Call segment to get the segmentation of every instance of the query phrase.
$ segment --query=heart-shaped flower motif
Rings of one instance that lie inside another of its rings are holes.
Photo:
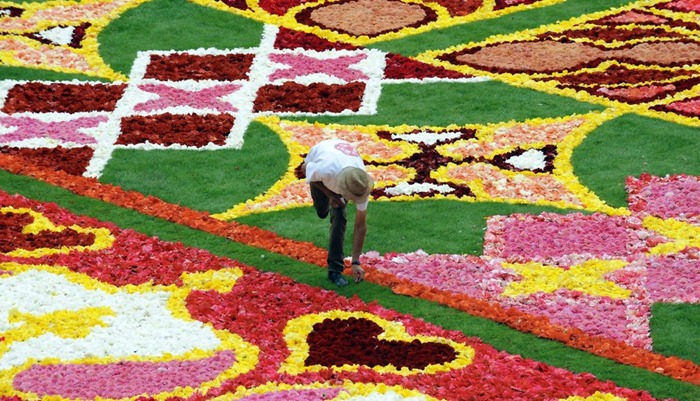
[[[402,323],[386,320],[368,312],[350,312],[333,310],[317,314],[308,314],[289,321],[284,331],[284,338],[291,353],[280,369],[284,373],[297,374],[308,371],[320,371],[327,368],[344,371],[355,371],[361,366],[367,367],[381,373],[391,373],[403,375],[420,374],[429,374],[461,368],[472,363],[475,353],[471,347],[442,337],[419,335],[412,336],[407,333]]]

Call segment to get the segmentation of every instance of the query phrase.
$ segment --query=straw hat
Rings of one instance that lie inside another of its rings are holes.
[[[374,184],[371,178],[363,169],[355,167],[346,167],[338,174],[338,186],[340,190],[340,195],[349,200],[351,200],[357,203],[366,201],[372,189]]]

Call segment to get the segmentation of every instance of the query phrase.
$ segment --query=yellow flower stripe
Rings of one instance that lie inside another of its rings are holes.
[[[613,208],[609,206],[590,190],[579,182],[574,172],[573,166],[571,162],[575,148],[582,143],[588,134],[604,123],[620,116],[622,112],[615,110],[607,110],[602,113],[592,113],[587,115],[586,122],[579,128],[573,131],[572,135],[568,136],[558,145],[559,155],[554,161],[555,170],[554,174],[573,193],[585,204],[588,210],[602,212],[611,215],[629,215],[630,211],[625,208]]]
[[[280,393],[286,391],[299,391],[311,389],[321,389],[338,390],[340,391],[335,398],[326,398],[330,401],[350,400],[358,397],[369,396],[374,393],[383,394],[391,392],[399,395],[404,399],[410,399],[416,401],[439,401],[435,398],[421,393],[419,391],[407,389],[398,385],[392,386],[381,383],[357,383],[346,380],[342,385],[334,385],[326,383],[317,382],[306,385],[269,382],[267,384],[248,389],[248,388],[241,387],[234,392],[214,398],[213,401],[231,401],[241,399],[247,397],[271,393]]]
[[[619,397],[609,393],[604,393],[597,391],[592,395],[587,397],[577,396],[572,396],[565,399],[559,399],[562,401],[626,401],[628,398]]]
[[[230,292],[238,279],[243,276],[243,272],[240,268],[232,268],[217,270],[211,270],[203,272],[191,273],[185,272],[181,274],[181,278],[185,287],[195,290],[207,291],[212,290],[222,293]]]
[[[264,202],[278,195],[291,184],[298,180],[294,174],[294,169],[303,162],[301,154],[309,150],[296,142],[290,140],[291,135],[279,127],[279,125],[267,123],[268,127],[272,128],[280,137],[287,148],[288,154],[290,157],[287,169],[283,176],[271,187],[263,194],[259,195],[255,198],[244,203],[237,205],[223,213],[213,214],[212,217],[223,220],[227,220],[251,213],[247,211],[252,209],[253,205]],[[284,210],[293,207],[298,207],[303,205],[288,205],[278,204],[266,208],[266,211],[275,211]],[[275,117],[263,117],[257,121],[265,123],[273,121],[280,121]]]

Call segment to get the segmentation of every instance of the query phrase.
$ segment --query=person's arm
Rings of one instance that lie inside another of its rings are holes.
[[[333,208],[338,208],[346,205],[345,199],[340,195],[335,193],[330,190],[324,185],[322,181],[313,181],[309,184],[322,191],[329,199],[330,203]]]
[[[362,252],[367,230],[366,218],[367,210],[366,210],[356,212],[353,234],[352,257],[352,273],[355,279],[355,283],[359,283],[364,279],[365,273],[360,264],[355,262],[359,262],[359,258]]]

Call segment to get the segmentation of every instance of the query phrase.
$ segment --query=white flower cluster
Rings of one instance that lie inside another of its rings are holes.
[[[386,193],[393,196],[406,195],[411,195],[424,193],[428,193],[432,191],[436,191],[442,194],[451,193],[454,190],[448,185],[438,185],[430,183],[410,183],[402,182],[393,187],[385,189]]]
[[[546,166],[546,162],[544,153],[540,150],[536,149],[530,149],[525,152],[519,155],[511,157],[507,159],[507,163],[519,169],[524,170],[529,170],[544,169]]]
[[[87,281],[88,286],[53,272],[37,270],[30,270],[0,277],[0,330],[6,337],[7,350],[0,357],[0,371],[24,365],[29,361],[56,358],[63,361],[71,361],[90,358],[162,357],[166,355],[182,355],[195,349],[216,350],[222,343],[211,328],[197,321],[187,321],[174,317],[168,305],[171,293],[165,291],[143,292],[111,291],[94,288]]]

